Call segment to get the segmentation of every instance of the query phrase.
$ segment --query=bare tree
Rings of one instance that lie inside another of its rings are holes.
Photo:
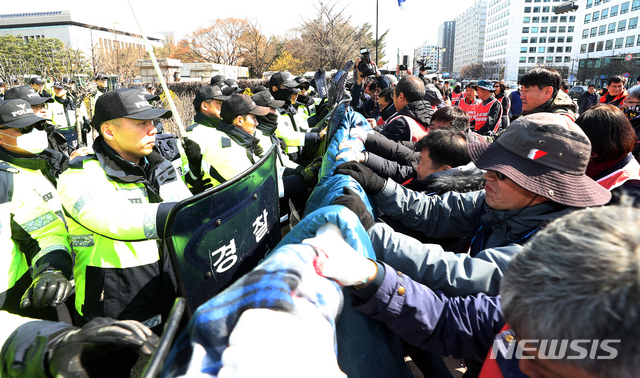
[[[275,62],[284,50],[284,42],[273,36],[268,38],[261,33],[260,26],[256,20],[252,21],[247,19],[248,26],[240,38],[238,39],[240,48],[240,55],[242,59],[242,64],[249,67],[259,79],[262,76],[263,72],[267,71],[271,65]]]
[[[229,65],[238,65],[242,59],[240,41],[246,31],[251,29],[251,24],[247,20],[232,18],[218,19],[211,22],[209,26],[202,28],[198,28],[192,35],[192,45],[193,52],[208,62]]]
[[[306,54],[316,63],[314,67],[327,67],[331,69],[340,69],[348,59],[358,56],[358,48],[371,45],[367,33],[369,29],[368,24],[358,27],[351,26],[351,16],[343,15],[345,8],[337,9],[337,2],[325,4],[322,0],[316,6],[317,15],[314,20],[306,20],[299,29],[306,48]]]

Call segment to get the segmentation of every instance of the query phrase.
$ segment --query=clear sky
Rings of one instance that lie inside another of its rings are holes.
[[[311,18],[316,14],[315,10],[318,0],[287,1],[283,0],[214,0],[204,1],[190,0],[168,1],[131,0],[139,21],[146,32],[174,31],[177,39],[185,37],[199,26],[204,26],[213,19],[232,17],[257,19],[265,35],[279,35],[301,24],[304,18]],[[401,55],[411,55],[414,48],[426,41],[436,41],[438,26],[444,22],[452,20],[477,0],[405,0],[404,11],[400,9],[396,0],[377,0],[379,16],[378,25],[380,35],[389,28],[389,35],[387,39],[386,58],[394,68],[399,48]],[[0,10],[1,14],[43,11],[68,10],[74,15],[99,19],[109,23],[117,22],[118,24],[136,28],[127,0],[111,0],[103,2],[80,0],[53,1],[49,0],[33,0],[28,2],[12,1],[4,1]],[[368,22],[373,25],[372,31],[375,35],[376,7],[376,0],[332,0],[337,2],[336,9],[345,9],[344,14],[352,16],[352,24],[357,25]]]

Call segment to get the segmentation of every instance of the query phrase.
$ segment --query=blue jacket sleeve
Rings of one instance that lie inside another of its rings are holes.
[[[491,297],[481,294],[475,296],[450,298],[439,292],[435,292],[423,285],[417,283],[384,263],[378,262],[384,265],[385,271],[383,280],[374,296],[364,302],[353,294],[352,307],[386,324],[390,329],[412,345],[436,354],[458,358],[467,358],[474,357],[483,362],[496,336],[505,324],[500,308],[500,297]]]

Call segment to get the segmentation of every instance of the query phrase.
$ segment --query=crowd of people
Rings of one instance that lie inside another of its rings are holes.
[[[426,376],[451,376],[439,355],[464,358],[469,376],[592,376],[633,376],[638,278],[635,231],[639,221],[633,206],[640,206],[640,85],[625,89],[625,78],[612,76],[602,97],[591,87],[575,102],[566,94],[570,87],[554,69],[536,68],[521,76],[517,90],[509,92],[505,83],[482,79],[464,85],[412,75],[382,75],[378,69],[368,78],[355,66],[352,80],[346,84],[352,110],[361,114],[367,127],[353,126],[338,147],[336,174],[349,176],[369,195],[376,209],[374,217],[357,194],[347,188],[334,202],[354,212],[367,232],[377,260],[373,261],[318,238],[305,241],[321,252],[316,272],[349,288],[353,301],[349,305],[381,322],[402,339],[404,349]],[[319,178],[328,139],[326,117],[332,106],[314,90],[319,82],[279,71],[251,91],[220,75],[214,76],[193,97],[195,116],[182,139],[164,132],[161,122],[173,113],[161,107],[152,85],[108,90],[105,76],[96,77],[97,92],[79,113],[69,91],[71,79],[59,78],[49,95],[39,77],[5,91],[0,82],[0,231],[5,250],[0,298],[0,317],[7,325],[1,333],[2,357],[1,376],[54,376],[86,372],[91,376],[128,376],[139,355],[152,354],[178,291],[170,262],[159,250],[170,211],[178,202],[239,177],[271,151],[275,151],[281,223],[286,227],[292,203],[301,212]],[[512,342],[524,339],[619,340],[618,360],[602,361],[594,357],[608,350],[598,346],[586,360],[553,362],[539,358],[505,358]],[[92,127],[98,135],[86,147],[80,142],[90,136]]]

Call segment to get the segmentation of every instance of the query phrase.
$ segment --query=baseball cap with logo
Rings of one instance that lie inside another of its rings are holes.
[[[493,92],[497,90],[492,86],[494,85],[492,81],[486,80],[480,80],[477,85],[478,88],[480,88]]]
[[[33,77],[29,80],[29,84],[34,84],[38,85],[43,84],[42,78],[40,77]]]
[[[279,89],[281,85],[291,88],[295,88],[299,85],[294,79],[291,73],[287,72],[277,72],[270,77],[269,82],[269,88],[275,86]]]
[[[61,81],[56,81],[53,86],[53,87],[61,89],[64,89],[64,87],[70,84],[70,80],[68,77],[64,77]]]
[[[197,92],[195,97],[193,101],[194,106],[199,109],[202,102],[213,99],[222,101],[226,100],[229,96],[224,95],[221,89],[217,86],[213,86],[209,85],[210,86],[204,86],[200,88]]]
[[[225,121],[231,123],[238,116],[244,116],[248,114],[259,115],[265,115],[269,113],[269,109],[265,107],[259,106],[246,94],[233,94],[221,104],[221,118]]]
[[[471,157],[478,168],[500,172],[521,187],[557,203],[574,207],[584,207],[604,205],[610,201],[611,196],[610,192],[585,174],[591,152],[591,143],[583,131],[566,116],[548,113],[540,113],[517,118],[494,143],[469,143],[467,147]]]
[[[261,91],[250,97],[253,99],[257,105],[262,106],[274,108],[280,108],[285,105],[285,101],[277,100],[273,97],[269,91]]]
[[[98,98],[95,105],[95,109],[91,124],[97,127],[104,122],[114,119],[120,118],[124,118],[140,120],[152,120],[158,118],[169,118],[173,115],[170,110],[153,108],[147,100],[145,95],[136,89],[130,88],[118,89],[106,92]]]
[[[38,94],[32,87],[28,86],[20,86],[9,89],[5,94],[5,100],[12,99],[21,99],[27,101],[31,106],[39,105],[43,103],[53,103],[54,99],[50,97],[43,97]]]
[[[0,125],[13,128],[21,128],[42,122],[46,122],[46,119],[36,116],[30,105],[27,101],[20,99],[12,99],[10,100],[0,101]]]

